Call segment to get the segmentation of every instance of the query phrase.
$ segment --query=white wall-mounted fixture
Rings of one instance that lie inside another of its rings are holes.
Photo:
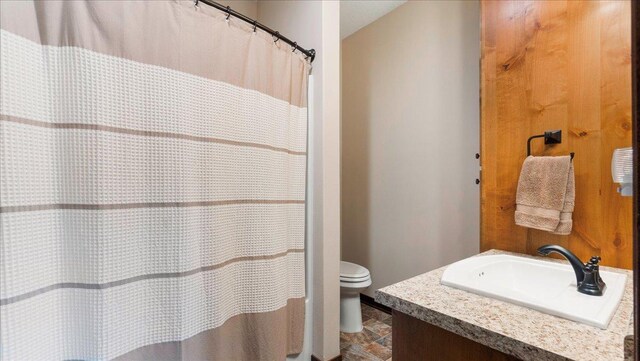
[[[622,196],[633,196],[633,149],[629,147],[627,148],[619,148],[614,150],[612,158],[612,173],[613,181],[619,184],[618,191]]]

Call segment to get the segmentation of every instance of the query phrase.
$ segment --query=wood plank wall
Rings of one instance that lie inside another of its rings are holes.
[[[619,196],[612,181],[610,168],[612,152],[615,148],[631,146],[631,26],[630,1],[536,1],[504,0],[500,1],[482,1],[481,20],[482,57],[481,62],[481,157],[482,172],[481,195],[482,209],[481,232],[481,251],[494,248],[532,254],[543,244],[552,243],[567,247],[584,260],[592,255],[601,255],[603,265],[632,268],[632,198]],[[563,129],[563,144],[545,147],[541,139],[532,141],[532,154],[537,155],[563,155],[575,151],[576,195],[573,232],[570,236],[560,236],[516,226],[514,222],[515,198],[519,173],[526,154],[527,137],[552,129]]]

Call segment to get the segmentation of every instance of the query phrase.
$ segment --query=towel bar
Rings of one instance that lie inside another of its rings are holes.
[[[562,141],[562,130],[551,130],[549,131],[545,131],[544,134],[535,135],[528,138],[527,143],[527,156],[531,156],[531,141],[536,138],[544,137],[544,144],[560,144]],[[575,155],[574,151],[570,153],[571,161]]]

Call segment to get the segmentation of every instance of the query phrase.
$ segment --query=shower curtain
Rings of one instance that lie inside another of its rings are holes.
[[[203,4],[195,8],[192,1],[1,1],[0,116],[0,360],[80,359],[85,360],[279,360],[302,349],[304,312],[304,232],[307,110],[306,89],[309,61],[282,42],[275,42],[270,35]]]

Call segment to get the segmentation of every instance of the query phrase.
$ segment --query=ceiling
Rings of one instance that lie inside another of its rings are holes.
[[[345,38],[393,10],[400,5],[406,2],[406,0],[341,0],[341,6],[340,25],[341,39]]]

